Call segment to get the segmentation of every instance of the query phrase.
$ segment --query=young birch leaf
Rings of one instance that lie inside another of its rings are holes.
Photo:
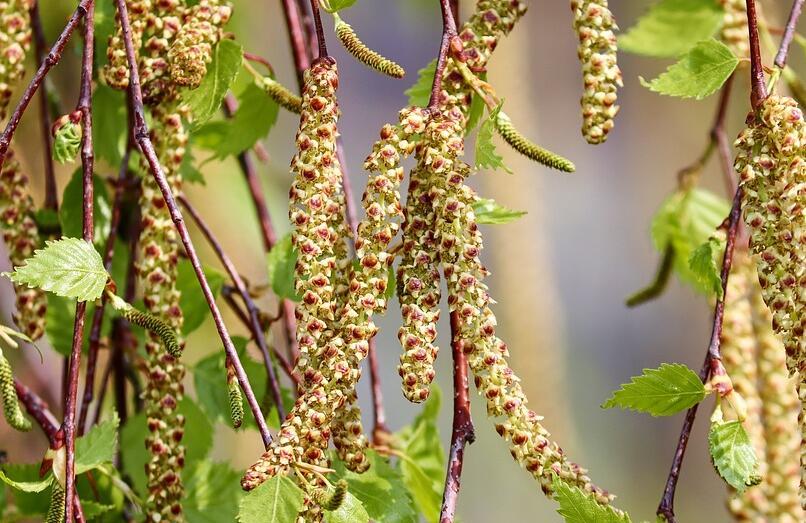
[[[527,214],[527,212],[514,210],[500,205],[492,199],[484,199],[480,198],[473,204],[473,208],[476,218],[477,223],[482,224],[504,224],[512,222]]]
[[[361,501],[348,491],[340,507],[334,511],[325,512],[325,523],[367,523],[369,520],[369,516]]]
[[[337,12],[341,10],[346,9],[353,6],[357,0],[329,0],[329,7],[328,12]]]
[[[423,68],[418,71],[418,78],[414,85],[413,85],[403,93],[408,97],[409,105],[423,107],[427,105],[429,101],[436,68],[436,60],[433,60]]]
[[[76,458],[75,469],[76,474],[80,474],[89,470],[94,469],[106,463],[113,461],[117,445],[117,429],[120,421],[115,413],[112,418],[94,426],[86,435],[77,439],[75,447]]]
[[[191,521],[195,523],[216,523],[235,520],[238,510],[238,504],[243,494],[239,484],[240,474],[225,463],[217,463],[205,460],[190,465],[183,477],[186,493],[183,509],[187,521]]]
[[[475,150],[475,160],[477,168],[489,168],[493,170],[501,169],[512,175],[512,170],[507,167],[503,162],[503,158],[498,154],[492,139],[495,134],[496,128],[496,121],[503,105],[499,104],[490,114],[488,118],[482,123],[477,135]]]
[[[103,159],[111,165],[118,165],[122,159],[127,135],[126,94],[99,83],[95,87],[92,97],[93,129],[93,142],[96,159]],[[100,2],[96,9],[96,19],[97,21],[100,6],[108,3]],[[101,40],[96,29],[96,41],[101,45]],[[96,56],[102,56],[106,59],[106,54],[97,52]],[[114,13],[111,17],[112,26],[114,29]],[[107,45],[105,39],[103,45]]]
[[[720,475],[727,483],[740,492],[744,491],[747,487],[757,485],[761,480],[758,469],[758,461],[747,433],[739,420],[728,422],[716,422],[712,423],[708,438],[710,451],[714,464]]]
[[[29,493],[36,493],[41,492],[51,485],[52,477],[49,475],[43,479],[35,481],[29,481],[15,480],[8,477],[4,471],[0,469],[0,481],[19,491]]]
[[[79,238],[61,238],[63,239],[47,241],[44,249],[36,250],[34,256],[10,273],[5,273],[13,282],[39,288],[67,298],[74,298],[80,301],[93,301],[101,296],[109,276],[104,267],[103,260],[92,245]]]
[[[207,69],[207,73],[198,88],[184,91],[183,99],[188,105],[193,116],[192,129],[196,129],[218,113],[222,100],[230,88],[242,66],[243,52],[242,46],[233,40],[223,39],[215,48],[211,62]]]
[[[555,476],[552,487],[559,505],[558,513],[563,517],[566,523],[632,523],[628,514],[619,515],[611,506],[604,506],[596,502],[592,495],[584,492],[577,487],[568,485]]]
[[[299,297],[295,288],[295,268],[297,255],[292,243],[291,235],[287,234],[271,248],[267,256],[267,260],[268,278],[274,292],[278,298],[294,301],[299,301]]]
[[[624,384],[603,404],[601,408],[611,408],[615,407],[648,413],[654,416],[668,416],[689,408],[698,403],[706,397],[706,389],[696,373],[684,365],[663,363],[658,369],[644,369],[643,375],[632,378],[630,383]]]
[[[657,78],[649,82],[641,78],[641,84],[655,92],[665,95],[686,98],[702,99],[712,94],[719,89],[733,72],[739,61],[726,45],[713,39],[700,42]]]
[[[702,291],[709,295],[715,295],[720,299],[723,293],[722,289],[721,274],[721,259],[725,246],[725,241],[715,238],[711,238],[696,248],[689,259],[689,267],[697,280]]]
[[[297,514],[302,506],[303,494],[297,485],[288,476],[278,475],[268,479],[258,487],[244,496],[240,503],[237,519],[238,523],[284,523],[295,521]]]
[[[724,13],[719,4],[713,0],[661,0],[655,4],[624,34],[619,37],[619,46],[622,50],[641,55],[659,57],[675,57],[687,51],[698,42],[712,37],[721,25]]]

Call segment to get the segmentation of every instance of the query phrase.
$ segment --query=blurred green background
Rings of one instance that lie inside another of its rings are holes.
[[[698,102],[661,97],[640,86],[638,76],[655,77],[669,62],[620,55],[625,85],[619,95],[620,115],[606,145],[589,147],[580,136],[579,100],[581,81],[568,1],[549,2],[529,2],[529,12],[495,53],[488,75],[520,130],[545,146],[572,159],[578,167],[573,175],[557,174],[517,156],[502,143],[498,148],[515,174],[481,172],[471,180],[482,196],[529,213],[514,224],[484,227],[487,250],[482,255],[492,272],[489,282],[499,321],[499,332],[511,348],[513,368],[520,374],[534,410],[545,416],[545,424],[572,459],[587,468],[596,483],[618,495],[617,503],[637,520],[654,518],[683,416],[661,419],[598,408],[611,391],[643,368],[674,360],[698,369],[707,346],[711,313],[707,301],[674,279],[663,297],[632,311],[624,306],[624,298],[651,280],[658,259],[648,235],[651,216],[676,183],[676,172],[701,154],[711,123],[717,97]],[[405,89],[415,81],[417,71],[435,56],[439,42],[440,23],[437,0],[364,0],[343,14],[366,43],[403,64],[408,73],[406,80],[386,79],[344,54],[330,31],[330,46],[340,65],[341,129],[354,188],[359,197],[366,179],[361,165],[382,124],[395,119],[397,111],[406,104]],[[511,521],[559,521],[554,503],[545,499],[535,481],[514,462],[484,413],[484,403],[473,396],[477,440],[467,451],[458,512],[464,522]],[[250,282],[266,282],[265,264],[257,224],[242,176],[234,160],[204,165],[207,186],[189,186],[186,191]],[[727,521],[724,486],[711,467],[705,444],[709,404],[702,409],[690,445],[678,491],[676,509],[681,522]],[[246,50],[268,57],[284,84],[296,84],[279,0],[235,0],[235,15],[229,26]],[[296,117],[283,111],[265,144],[271,160],[258,164],[276,226],[287,231],[285,198],[290,181],[287,166],[292,154]],[[410,422],[419,409],[403,399],[396,370],[399,348],[396,336],[399,316],[395,301],[380,322],[378,341],[384,395],[390,427],[395,430]],[[60,361],[44,346],[45,363],[32,351],[12,359],[23,381],[33,383],[58,414]],[[243,469],[259,454],[261,445],[255,432],[238,433],[219,424],[213,456]],[[43,194],[36,103],[26,116],[16,139],[18,153],[35,186],[39,202]],[[0,423],[0,445],[16,463],[40,460],[46,442],[39,432],[18,435]],[[67,106],[74,103],[78,82],[79,47],[74,42],[53,74],[53,83]],[[749,106],[746,67],[737,74],[727,134],[737,135]],[[53,40],[74,6],[72,1],[41,0],[48,41]],[[186,342],[188,363],[220,349],[210,321]],[[443,315],[437,380],[446,392],[451,388],[447,316]],[[621,28],[629,27],[650,2],[632,0],[611,5]],[[723,194],[717,167],[713,161],[702,177],[704,186]],[[449,404],[441,414],[443,444],[447,448],[451,415]],[[10,284],[0,281],[5,318],[10,314]],[[196,243],[208,264],[219,266],[195,230]],[[369,406],[368,376],[359,386],[362,405]],[[226,310],[232,332],[245,334],[237,320]],[[783,15],[773,5],[765,6],[769,18],[780,21]],[[59,168],[60,186],[66,183],[72,168]],[[100,164],[99,174],[112,175],[116,168]],[[471,1],[462,1],[462,20],[472,7]],[[802,63],[801,49],[793,49],[795,65]],[[365,426],[372,426],[366,407]]]

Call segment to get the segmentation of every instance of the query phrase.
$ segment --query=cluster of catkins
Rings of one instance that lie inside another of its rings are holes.
[[[746,6],[746,0],[720,0],[724,11],[723,23],[721,33],[722,40],[738,58],[749,58],[748,22]]]
[[[590,144],[599,144],[605,141],[609,132],[614,127],[614,119],[620,108],[616,105],[617,95],[617,88],[623,85],[621,72],[617,64],[617,44],[614,32],[617,28],[614,18],[608,7],[608,0],[571,0],[571,6],[574,16],[574,28],[579,38],[578,55],[582,67],[584,91],[581,101],[583,121],[582,134]]]
[[[1,0],[0,5],[0,120],[5,119],[8,106],[16,84],[22,78],[24,71],[24,60],[30,45],[31,35],[29,12],[32,5],[32,0]]]

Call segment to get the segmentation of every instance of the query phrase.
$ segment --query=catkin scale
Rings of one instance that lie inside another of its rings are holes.
[[[347,51],[360,62],[381,73],[394,78],[401,78],[405,75],[405,71],[400,65],[371,49],[361,41],[351,26],[340,18],[336,17],[335,31],[338,39]]]
[[[64,520],[65,506],[65,490],[55,478],[52,482],[51,491],[51,497],[49,507],[46,515],[44,519],[45,523],[60,523]]]
[[[263,77],[260,85],[269,96],[273,100],[279,105],[292,113],[300,114],[302,105],[302,98],[292,92],[286,87],[270,77]]]
[[[541,147],[529,140],[518,131],[514,126],[511,120],[505,113],[501,112],[497,116],[495,123],[496,128],[506,142],[518,152],[527,157],[541,164],[551,168],[570,173],[575,171],[575,166],[571,161]]]
[[[29,431],[31,428],[31,422],[23,414],[19,404],[18,398],[14,384],[13,373],[10,363],[0,351],[0,395],[2,395],[2,399],[4,415],[6,420],[11,427],[19,431]]]

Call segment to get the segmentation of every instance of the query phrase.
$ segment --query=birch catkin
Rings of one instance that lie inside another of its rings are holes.
[[[212,60],[213,47],[218,43],[222,36],[222,28],[230,19],[232,12],[231,4],[217,0],[202,0],[187,10],[183,23],[169,49],[168,56],[171,78],[175,84],[193,89],[199,86],[207,71],[207,66]]]
[[[33,0],[0,0],[0,121],[5,119],[9,103],[15,86],[24,74],[24,66],[25,58],[30,46],[31,31],[29,11],[33,4]]]
[[[18,398],[14,384],[13,372],[9,362],[0,350],[0,394],[2,397],[3,410],[5,418],[9,425],[16,430],[21,431],[29,431],[31,428],[31,422],[23,414],[19,404]]]
[[[723,24],[721,31],[721,40],[728,46],[735,56],[746,59],[749,58],[748,20],[745,0],[719,0],[724,10]]]
[[[381,73],[394,78],[401,78],[405,75],[405,71],[400,65],[371,49],[364,43],[360,39],[351,26],[337,15],[335,15],[336,20],[335,31],[338,39],[349,53],[359,61],[369,67]]]

